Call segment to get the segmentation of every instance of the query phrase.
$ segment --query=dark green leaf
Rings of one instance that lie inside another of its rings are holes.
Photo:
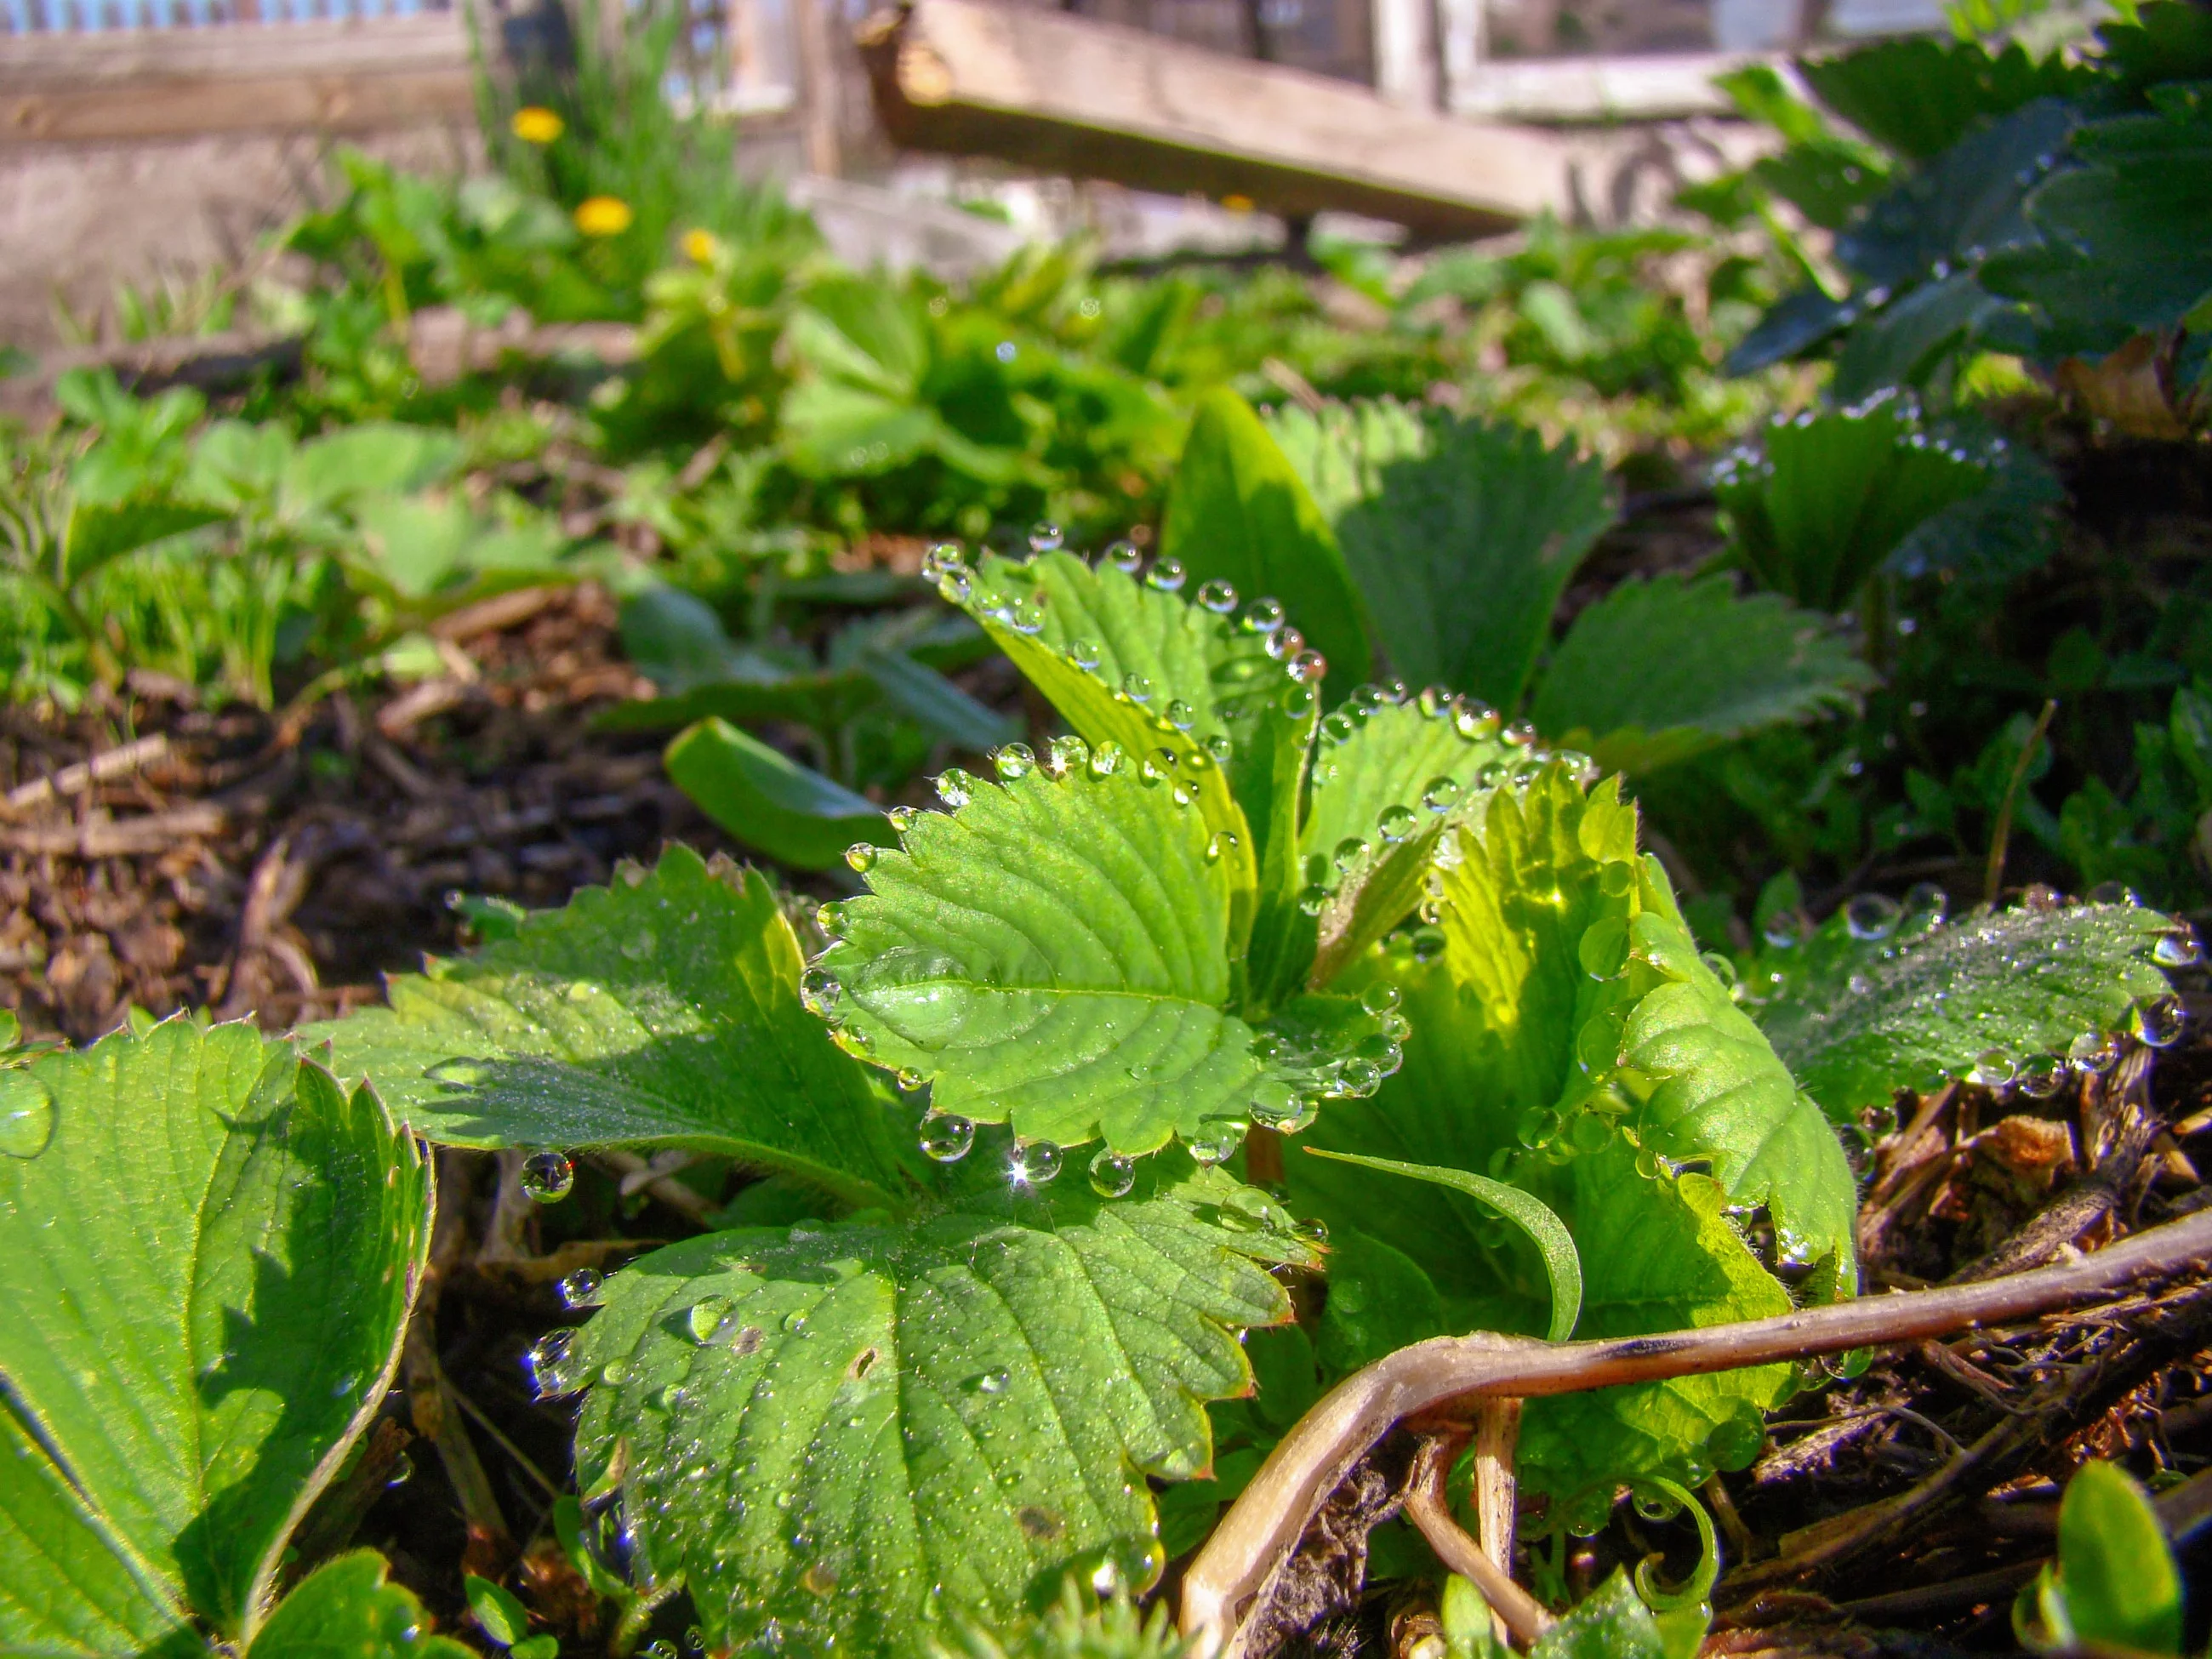
[[[1589,750],[1605,769],[1650,770],[1772,724],[1805,721],[1849,706],[1875,678],[1823,618],[1805,614],[1771,594],[1738,599],[1725,575],[1693,581],[1667,573],[1647,581],[1631,579],[1580,614],[1553,658],[1531,704],[1531,717],[1540,731],[1570,747]]]
[[[961,749],[979,752],[1018,739],[1024,729],[1020,722],[981,704],[941,674],[902,650],[871,653],[863,659],[864,670],[891,708]]]
[[[1978,121],[2003,116],[2042,96],[2068,96],[2094,79],[2093,73],[2071,64],[2060,52],[2034,60],[2016,43],[1993,55],[1980,45],[1922,38],[1886,41],[1836,55],[1800,59],[1796,69],[1821,102],[1877,143],[1910,160],[1927,161],[1952,148]]]
[[[718,718],[708,718],[678,737],[669,746],[665,758],[670,778],[730,835],[786,864],[802,869],[827,869],[840,864],[847,848],[857,843],[888,844],[894,839],[883,808],[796,763],[759,739]]]
[[[1364,678],[1372,659],[1360,603],[1334,536],[1306,488],[1248,404],[1234,392],[1222,387],[1202,397],[1170,495],[1162,539],[1161,556],[1181,562],[1193,586],[1212,580],[1226,580],[1246,599],[1271,596],[1285,606],[1290,620],[1332,666],[1340,686]]]
[[[1880,895],[1860,895],[1800,945],[1766,949],[1747,977],[1762,1028],[1808,1091],[1832,1115],[1844,1118],[1889,1100],[1899,1088],[1931,1086],[1979,1069],[2003,1082],[2023,1066],[2033,1070],[2036,1086],[2055,1091],[2069,1060],[2106,1056],[2106,1034],[2127,1026],[2131,1006],[2171,994],[2153,955],[2177,925],[2153,910],[2106,904],[1972,913],[1945,926],[1940,903],[1917,898],[1909,912]]]

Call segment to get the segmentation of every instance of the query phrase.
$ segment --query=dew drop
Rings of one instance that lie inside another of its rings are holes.
[[[1402,994],[1398,987],[1388,982],[1378,982],[1369,987],[1361,994],[1360,1001],[1363,1009],[1370,1015],[1379,1018],[1398,1010],[1402,1001]]]
[[[992,758],[995,771],[1001,781],[1011,782],[1026,777],[1036,767],[1036,757],[1028,744],[1018,742],[1005,744],[994,752]]]
[[[1007,1392],[1011,1384],[1011,1375],[1006,1369],[997,1369],[969,1376],[962,1384],[963,1390],[971,1394],[990,1396],[1002,1395]]]
[[[1047,1140],[1036,1140],[1018,1146],[1007,1160],[1007,1176],[1011,1183],[1018,1188],[1048,1184],[1056,1179],[1061,1171],[1063,1158],[1061,1150],[1055,1143]]]
[[[1064,537],[1060,526],[1046,521],[1039,521],[1032,526],[1028,533],[1028,544],[1033,552],[1040,555],[1057,550],[1063,545]]]
[[[2091,903],[2113,905],[2136,908],[2141,905],[2140,896],[2122,882],[2108,881],[2093,886],[2086,896]]]
[[[2012,1084],[2018,1073],[2017,1065],[2013,1056],[2003,1049],[1993,1048],[1984,1051],[1976,1056],[1969,1075],[1971,1081],[1984,1088],[1998,1089]]]
[[[1205,1167],[1212,1167],[1224,1163],[1242,1147],[1247,1127],[1242,1121],[1208,1119],[1202,1121],[1197,1133],[1187,1139],[1187,1147],[1194,1161]]]
[[[1181,562],[1173,558],[1162,558],[1157,562],[1146,578],[1146,585],[1153,589],[1170,593],[1176,592],[1183,586],[1187,578],[1186,569]]]
[[[824,969],[811,969],[803,975],[800,983],[800,995],[803,1005],[818,1018],[828,1018],[832,1015],[842,996],[842,985],[835,976]]]
[[[55,1120],[53,1094],[46,1084],[27,1070],[14,1068],[0,1071],[0,1153],[25,1159],[34,1158],[46,1149],[52,1136]]]
[[[1456,802],[1461,793],[1461,787],[1455,779],[1449,776],[1439,776],[1431,780],[1425,788],[1422,798],[1422,807],[1432,813],[1442,814],[1449,811]]]
[[[1904,896],[1901,921],[1905,929],[1914,933],[1923,933],[1940,925],[1948,915],[1948,897],[1943,889],[1933,883],[1923,882],[1911,886]]]
[[[2202,947],[2193,927],[2185,921],[2160,937],[2154,946],[2154,960],[2162,967],[2169,969],[2185,969],[2197,966],[2203,959]]]
[[[2172,1047],[2180,1040],[2186,1024],[2185,1012],[2179,997],[2166,995],[2142,1002],[2134,1010],[2132,1027],[2136,1037],[2147,1047],[2160,1050]]]
[[[1237,609],[1238,595],[1234,586],[1226,580],[1216,578],[1202,583],[1196,591],[1195,599],[1203,608],[1217,615],[1227,615]]]
[[[1048,747],[1044,769],[1051,776],[1059,777],[1087,765],[1091,758],[1091,750],[1087,743],[1080,737],[1071,734],[1064,734],[1053,738]]]
[[[2082,1069],[2097,1073],[2106,1072],[2119,1058],[2119,1042],[2112,1034],[2090,1031],[2079,1034],[2069,1044],[2067,1057],[2070,1063]]]
[[[1303,888],[1297,894],[1296,902],[1300,912],[1308,916],[1319,916],[1327,907],[1332,896],[1328,889],[1320,884],[1310,884]]]
[[[1206,864],[1217,864],[1225,854],[1238,845],[1238,839],[1232,831],[1218,831],[1210,837],[1206,846],[1204,854]]]
[[[1318,682],[1325,676],[1327,670],[1326,659],[1318,652],[1307,649],[1300,651],[1291,657],[1286,666],[1290,677],[1301,684],[1309,685]]]
[[[1102,1147],[1091,1160],[1088,1168],[1090,1183],[1094,1192],[1103,1198],[1114,1199],[1124,1197],[1133,1190],[1135,1181],[1135,1166],[1133,1158],[1116,1153],[1109,1147]]]
[[[1088,769],[1091,776],[1102,780],[1114,775],[1120,770],[1124,760],[1124,754],[1119,744],[1110,738],[1103,741],[1091,751],[1088,762]]]
[[[581,1385],[581,1377],[572,1356],[577,1333],[569,1329],[558,1329],[543,1335],[526,1353],[524,1364],[536,1398],[544,1400],[571,1393]]]
[[[902,836],[908,832],[920,816],[916,809],[908,805],[899,805],[890,809],[887,815],[890,826],[894,831]]]
[[[853,844],[847,848],[843,855],[847,865],[857,873],[865,874],[873,868],[878,860],[879,849],[871,842],[860,842]]]
[[[1143,554],[1133,544],[1127,540],[1116,540],[1105,550],[1105,558],[1116,569],[1125,574],[1133,574],[1142,567]]]
[[[842,902],[832,901],[817,907],[815,917],[817,926],[825,937],[834,940],[842,938],[847,922],[847,912]]]
[[[1333,855],[1334,863],[1340,872],[1350,872],[1370,851],[1369,843],[1355,836],[1344,839],[1337,844]]]
[[[574,1166],[565,1153],[556,1150],[544,1150],[530,1154],[524,1161],[519,1176],[519,1185],[525,1196],[541,1205],[556,1203],[568,1196],[574,1185]]]
[[[1846,927],[1851,937],[1865,943],[1887,939],[1896,928],[1902,913],[1899,904],[1881,893],[1862,893],[1850,899],[1845,908]]]
[[[972,1147],[975,1135],[975,1124],[967,1118],[950,1114],[933,1114],[922,1120],[919,1139],[920,1150],[932,1160],[943,1164],[955,1163],[966,1156]]]
[[[1149,702],[1155,691],[1154,683],[1150,678],[1138,672],[1132,671],[1124,675],[1121,689],[1121,694],[1130,701],[1141,705]]]
[[[1097,641],[1085,637],[1079,637],[1070,641],[1065,648],[1065,654],[1074,665],[1087,672],[1097,669],[1101,659],[1101,650]]]
[[[594,1270],[584,1267],[558,1280],[556,1292],[563,1305],[571,1310],[582,1310],[597,1304],[604,1283],[604,1275]]]
[[[1802,929],[1798,918],[1793,912],[1784,910],[1777,913],[1767,923],[1762,933],[1767,945],[1778,950],[1794,949],[1800,942]]]
[[[1261,598],[1255,600],[1244,609],[1241,617],[1241,625],[1248,631],[1258,634],[1271,634],[1283,626],[1285,620],[1285,611],[1279,602],[1271,598]]]
[[[2035,1054],[2024,1060],[2020,1068],[2018,1084],[2022,1093],[2033,1099],[2041,1100],[2051,1098],[2063,1088],[2069,1079],[2069,1068],[2066,1061],[2052,1055]]]
[[[963,769],[949,768],[933,781],[934,791],[945,805],[957,811],[968,805],[972,798],[976,780]]]
[[[1417,826],[1418,817],[1413,808],[1401,805],[1395,805],[1383,809],[1377,816],[1377,835],[1383,842],[1394,845],[1402,843],[1412,836]]]
[[[711,1295],[693,1304],[687,1315],[687,1326],[694,1342],[702,1345],[711,1342],[732,1316],[735,1304],[730,1297],[720,1295]]]

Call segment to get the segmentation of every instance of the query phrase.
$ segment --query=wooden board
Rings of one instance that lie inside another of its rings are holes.
[[[30,143],[144,139],[247,131],[358,132],[471,116],[475,105],[468,40],[458,13],[396,18],[72,34],[10,36],[0,61],[0,147]]]
[[[1453,118],[1395,106],[1350,83],[1201,51],[1139,32],[1052,12],[1000,7],[977,0],[916,0],[908,9],[872,17],[859,32],[879,118],[894,142],[910,149],[1001,158],[1036,172],[1102,179],[1156,191],[1240,197],[1286,216],[1341,210],[1399,222],[1424,235],[1456,238],[1493,233],[1567,204],[1565,147],[1550,133]]]

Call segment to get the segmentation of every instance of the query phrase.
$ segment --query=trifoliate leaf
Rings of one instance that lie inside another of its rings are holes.
[[[1498,716],[1431,690],[1413,702],[1364,687],[1322,720],[1312,769],[1313,793],[1301,835],[1300,890],[1321,900],[1310,982],[1322,986],[1419,905],[1425,872],[1446,827],[1478,814],[1488,794],[1530,759],[1528,750],[1504,738]]]
[[[1769,725],[1804,721],[1850,705],[1875,678],[1823,618],[1801,612],[1772,594],[1738,599],[1725,575],[1691,581],[1673,574],[1624,582],[1579,615],[1553,656],[1533,699],[1529,717],[1541,732],[1571,748],[1586,750],[1607,770],[1651,771]]]
[[[390,981],[390,1009],[364,1011],[306,1033],[332,1042],[341,1071],[367,1073],[393,1110],[422,1134],[451,1144],[487,1146],[684,1146],[727,1155],[754,1169],[789,1173],[859,1207],[895,1205],[909,1186],[910,1154],[896,1141],[867,1069],[837,1051],[799,998],[799,945],[765,878],[671,847],[653,872],[579,892],[563,909],[531,915],[514,938]]]
[[[3,1479],[27,1501],[7,1512],[40,1553],[0,1550],[0,1646],[41,1626],[103,1652],[125,1632],[154,1640],[182,1606],[231,1635],[249,1634],[276,1571],[285,1537],[383,1397],[428,1239],[429,1187],[422,1159],[367,1091],[346,1093],[324,1072],[240,1024],[202,1030],[174,1020],[9,1073],[48,1097],[52,1133],[33,1156],[0,1157],[0,1375],[9,1424]]]
[[[1394,668],[1413,683],[1438,682],[1509,709],[1517,704],[1547,634],[1560,592],[1613,515],[1601,465],[1578,459],[1570,444],[1548,449],[1536,433],[1516,426],[1430,416],[1420,447],[1371,465],[1367,460],[1321,463],[1329,471],[1372,485],[1340,507],[1334,524],[1346,558],[1386,643]],[[1358,440],[1364,431],[1327,428],[1331,441]],[[1395,446],[1406,435],[1391,423],[1378,434]]]
[[[1551,1309],[1546,1340],[1565,1342],[1572,1334],[1581,1305],[1583,1285],[1581,1267],[1574,1241],[1558,1216],[1540,1200],[1517,1188],[1471,1172],[1310,1148],[1310,1154],[1422,1182],[1465,1194],[1518,1226],[1536,1248],[1544,1262],[1551,1289]]]
[[[2130,905],[2096,904],[1973,912],[1945,924],[1941,896],[1931,892],[1903,907],[1881,895],[1859,895],[1800,944],[1767,946],[1745,977],[1760,1027],[1807,1091],[1832,1115],[1846,1118],[1869,1106],[1887,1103],[1898,1089],[1937,1087],[1943,1079],[1974,1076],[1995,1085],[2017,1081],[2031,1096],[2055,1094],[2070,1066],[2110,1064],[2113,1034],[2133,1028],[2171,1042],[2171,988],[2159,965],[2162,955],[2179,965],[2196,957],[2194,939],[2167,916]]]
[[[874,1061],[931,1080],[937,1109],[975,1121],[1011,1123],[1020,1138],[1074,1145],[1103,1136],[1116,1153],[1151,1152],[1177,1133],[1194,1140],[1245,1116],[1260,1086],[1304,1093],[1320,1086],[1312,1057],[1301,1050],[1263,1054],[1252,1028],[1232,1013],[1238,967],[1231,949],[1231,862],[1173,774],[1148,777],[1132,762],[1102,769],[1097,756],[1055,779],[1040,769],[994,785],[969,780],[957,814],[921,814],[906,827],[904,850],[882,854],[866,873],[871,893],[838,906],[836,944],[818,965],[835,979],[841,1042]]]
[[[1717,1182],[1698,1175],[1644,1174],[1625,1140],[1570,1163],[1554,1194],[1578,1245],[1585,1276],[1579,1338],[1607,1340],[1778,1316],[1792,1311],[1792,1298],[1751,1252],[1725,1212],[1727,1196]],[[1607,1505],[1618,1483],[1657,1474],[1698,1485],[1717,1467],[1741,1468],[1755,1455],[1762,1439],[1761,1415],[1787,1399],[1795,1387],[1790,1366],[1771,1365],[1528,1401],[1517,1451],[1523,1480],[1571,1504],[1578,1494],[1601,1494]]]
[[[708,718],[690,727],[671,743],[664,757],[669,776],[710,818],[735,838],[787,865],[803,869],[824,870],[842,863],[846,848],[859,843],[886,844],[894,839],[883,808],[798,763],[763,741],[718,718]]]
[[[1233,1332],[1288,1318],[1289,1302],[1264,1265],[1304,1257],[1291,1237],[1261,1230],[1236,1182],[1216,1171],[1103,1204],[1079,1188],[897,1224],[850,1224],[714,1234],[665,1249],[610,1278],[605,1304],[563,1361],[592,1386],[579,1429],[579,1475],[586,1486],[614,1480],[641,1582],[684,1580],[712,1650],[772,1645],[788,1654],[925,1655],[953,1620],[1006,1622],[1075,1570],[1101,1589],[1146,1587],[1162,1565],[1146,1475],[1188,1480],[1209,1467],[1209,1432],[1202,1402],[1247,1392],[1251,1375]]]
[[[1188,441],[1170,486],[1162,536],[1161,557],[1182,563],[1193,584],[1223,580],[1245,594],[1273,596],[1344,683],[1362,679],[1370,666],[1371,653],[1361,605],[1334,534],[1296,471],[1249,404],[1233,390],[1221,386],[1199,398]]]
[[[427,1614],[408,1589],[386,1580],[385,1559],[373,1550],[363,1549],[331,1559],[297,1585],[275,1609],[246,1651],[246,1659],[469,1659],[472,1650],[459,1642],[424,1632]]]
[[[1762,453],[1747,451],[1730,457],[1716,471],[1715,484],[1735,550],[1763,585],[1811,608],[1837,612],[1850,608],[1863,585],[1915,528],[1948,506],[1988,486],[1991,473],[1969,454],[1923,432],[1910,404],[1887,393],[1858,407],[1777,421],[1765,428]]]

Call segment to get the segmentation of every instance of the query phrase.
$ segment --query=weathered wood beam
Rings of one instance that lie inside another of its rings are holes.
[[[0,65],[0,147],[31,143],[134,140],[246,131],[354,132],[468,118],[475,107],[469,40],[458,12],[400,17],[219,27],[10,36]]]
[[[1338,209],[1399,222],[1423,234],[1462,237],[1496,232],[1567,202],[1565,146],[1548,133],[1397,109],[1361,87],[1281,67],[1235,59],[1128,29],[1048,11],[1004,8],[974,0],[915,0],[909,7],[872,17],[859,32],[879,117],[893,141],[909,149],[1005,158],[1039,172],[1107,179],[1147,190],[1248,198],[1257,205],[1292,216]]]

